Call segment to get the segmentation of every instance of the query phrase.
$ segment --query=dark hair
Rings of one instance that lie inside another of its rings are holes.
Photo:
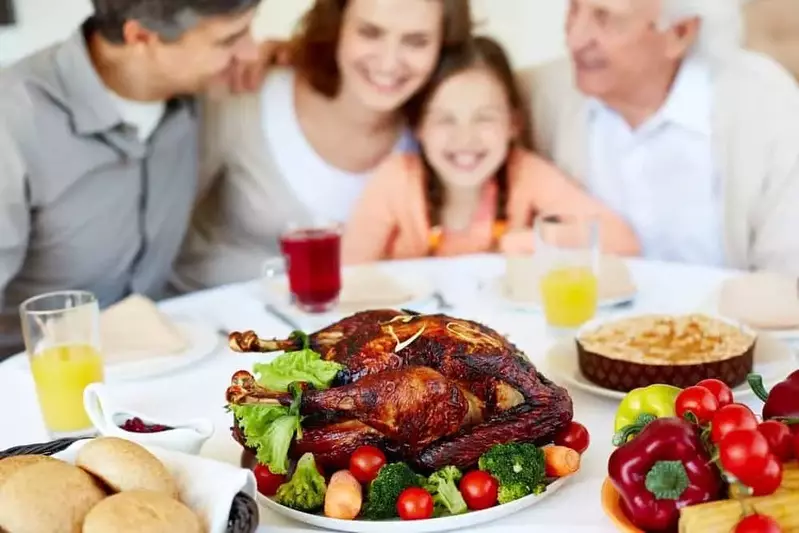
[[[315,0],[314,4],[306,13],[301,20],[292,42],[292,62],[295,69],[318,92],[328,97],[337,96],[340,86],[340,74],[337,62],[337,52],[341,28],[345,12],[350,0]],[[443,49],[461,45],[471,37],[472,22],[469,0],[436,0],[442,2],[444,10],[443,29]]]
[[[130,20],[137,20],[145,27],[157,33],[167,40],[176,40],[186,31],[195,26],[202,17],[225,15],[233,15],[244,12],[257,6],[261,0],[92,0],[95,12],[92,18],[92,28],[99,32],[102,37],[114,43],[124,43],[123,30],[124,24]]]
[[[426,113],[430,101],[440,86],[451,77],[473,68],[485,68],[501,82],[516,120],[521,121],[517,144],[528,148],[529,130],[525,108],[512,66],[502,46],[494,40],[485,36],[476,36],[463,46],[442,55],[438,66],[427,85],[409,101],[405,109],[406,120],[413,130],[418,130]],[[439,224],[444,200],[444,187],[436,173],[429,163],[421,146],[421,153],[426,175],[425,179],[428,214],[431,225],[435,226]],[[497,173],[498,196],[497,215],[502,222],[506,219],[506,207],[508,195],[507,163],[503,163]]]

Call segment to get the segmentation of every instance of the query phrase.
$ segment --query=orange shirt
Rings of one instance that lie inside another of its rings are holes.
[[[508,177],[507,224],[495,221],[496,183],[490,183],[484,190],[483,206],[490,206],[490,216],[477,214],[468,228],[461,232],[453,233],[430,227],[423,165],[418,155],[405,153],[391,155],[380,167],[367,185],[345,229],[342,244],[342,260],[347,264],[371,262],[383,259],[405,259],[436,255],[446,256],[494,251],[533,251],[532,229],[526,226],[536,213],[588,215],[597,216],[601,223],[601,245],[604,251],[621,255],[634,255],[640,253],[640,245],[631,227],[622,219],[575,184],[553,165],[525,150],[514,149],[508,159]],[[506,240],[507,232],[512,230],[513,238]]]

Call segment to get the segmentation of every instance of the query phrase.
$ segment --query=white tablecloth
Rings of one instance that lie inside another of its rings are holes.
[[[207,416],[214,420],[216,432],[201,451],[204,456],[235,463],[240,459],[241,448],[229,437],[230,418],[223,408],[225,391],[232,373],[242,368],[249,369],[258,356],[234,354],[221,342],[215,354],[188,369],[144,381],[122,383],[114,386],[114,399],[137,411],[172,417]],[[583,460],[583,468],[569,485],[539,505],[487,527],[474,528],[481,532],[517,530],[530,531],[532,526],[545,527],[548,532],[613,532],[613,527],[601,510],[600,487],[605,476],[616,402],[572,390],[576,419],[586,425],[592,435],[592,445]],[[473,256],[459,259],[413,261],[392,263],[390,269],[400,274],[429,276],[454,309],[446,311],[451,315],[480,321],[507,335],[535,362],[540,361],[553,340],[547,333],[543,318],[539,313],[509,311],[479,289],[504,271],[504,260],[495,256]],[[699,309],[722,281],[733,273],[709,268],[631,260],[629,264],[639,291],[633,306],[623,311],[685,312]],[[289,327],[265,312],[259,283],[249,283],[205,291],[164,302],[161,308],[171,314],[196,317],[222,330],[256,329],[262,337],[280,337],[291,332]],[[48,440],[40,416],[31,378],[11,361],[0,365],[0,404],[2,411],[0,430],[0,448]],[[286,520],[262,508],[262,525],[269,525],[268,531],[308,531],[309,527]]]

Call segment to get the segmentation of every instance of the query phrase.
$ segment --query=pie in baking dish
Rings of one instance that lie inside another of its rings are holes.
[[[741,356],[755,344],[756,336],[729,322],[701,314],[675,315],[650,314],[632,317],[606,323],[579,335],[577,340],[584,350],[614,360],[651,365],[687,365],[717,362]]]

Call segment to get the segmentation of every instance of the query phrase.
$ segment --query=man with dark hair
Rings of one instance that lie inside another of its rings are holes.
[[[198,172],[197,113],[193,95],[230,83],[240,64],[258,61],[259,55],[249,30],[259,0],[94,0],[95,12],[68,40],[28,57],[0,73],[0,359],[22,348],[17,307],[27,297],[52,290],[82,289],[94,292],[104,307],[136,292],[156,299],[164,295],[173,262],[183,240],[194,199]]]

